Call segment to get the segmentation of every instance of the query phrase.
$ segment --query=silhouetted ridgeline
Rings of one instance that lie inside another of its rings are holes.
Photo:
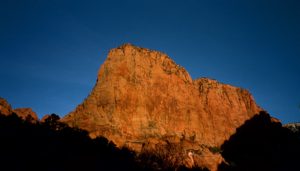
[[[224,143],[221,147],[222,155],[228,163],[223,163],[219,166],[219,170],[226,171],[228,170],[233,171],[260,171],[258,170],[267,171],[293,171],[300,170],[300,145],[299,132],[294,132],[282,126],[280,122],[272,122],[272,118],[265,112],[260,112],[259,115],[254,116],[253,118],[245,122],[229,140]]]
[[[164,163],[164,159],[157,156],[152,156],[149,154],[144,154],[139,157],[133,152],[125,148],[119,149],[113,143],[102,137],[94,139],[90,139],[87,132],[79,129],[70,128],[65,124],[58,122],[59,118],[57,115],[53,114],[43,122],[32,122],[30,118],[23,120],[14,114],[6,116],[0,114],[0,170],[8,170],[13,171],[18,170],[22,171],[27,170],[60,171],[70,171],[79,170],[83,171],[106,170],[173,170],[190,170],[184,167],[178,166],[175,168]],[[143,158],[154,159],[150,161],[144,161]],[[201,170],[199,167],[192,170]]]

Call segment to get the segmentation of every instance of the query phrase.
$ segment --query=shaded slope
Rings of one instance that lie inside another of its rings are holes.
[[[251,171],[256,170],[267,171],[294,171],[299,169],[300,140],[295,133],[284,127],[278,122],[274,122],[274,119],[269,116],[266,112],[262,112],[247,121],[242,126],[238,128],[235,134],[231,136],[229,140],[224,143],[221,147],[222,151],[222,155],[227,162],[227,164],[223,163],[219,166],[219,170],[224,171]]]
[[[0,162],[1,160],[0,170],[20,171],[18,170],[27,171],[39,170],[52,171],[65,171],[76,170],[80,171],[85,170],[90,171],[103,170],[107,171],[128,170],[134,171],[141,170],[155,171],[156,170],[192,170],[182,166],[172,166],[165,162],[167,159],[160,157],[145,153],[143,157],[137,156],[134,152],[124,148],[120,149],[115,146],[115,144],[103,137],[99,137],[92,139],[88,136],[87,132],[82,130],[68,127],[67,125],[59,122],[59,115],[52,114],[42,123],[37,122],[33,123],[22,119],[15,114],[13,114],[6,116],[0,113]],[[150,163],[142,160],[144,157],[157,158]],[[192,169],[201,171],[203,169],[197,168]]]

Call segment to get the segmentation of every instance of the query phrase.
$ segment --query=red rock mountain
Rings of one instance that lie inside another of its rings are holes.
[[[141,151],[145,146],[145,144],[157,144],[165,142],[173,142],[178,143],[185,139],[183,147],[185,151],[192,150],[196,152],[194,156],[201,165],[208,167],[212,170],[216,170],[216,166],[222,159],[220,155],[210,153],[207,147],[218,147],[233,134],[239,126],[262,110],[255,102],[252,96],[247,90],[218,82],[218,81],[206,78],[201,78],[193,80],[187,71],[182,67],[178,65],[169,57],[165,54],[160,52],[134,46],[130,44],[125,44],[117,48],[110,50],[107,59],[101,67],[98,74],[97,82],[89,96],[73,111],[64,117],[62,121],[74,126],[88,130],[91,136],[94,137],[102,135],[111,140],[119,146],[128,146],[137,151]],[[201,154],[196,151],[201,149]]]

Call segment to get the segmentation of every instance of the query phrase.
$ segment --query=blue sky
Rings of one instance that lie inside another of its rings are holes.
[[[259,0],[224,0],[220,1],[204,0],[173,0],[117,1],[111,0],[103,1],[25,0],[0,0],[0,96],[6,98],[13,107],[32,107],[40,117],[48,113],[56,113],[62,116],[73,110],[88,95],[95,83],[98,70],[105,59],[109,49],[116,47],[127,42],[140,46],[165,52],[179,64],[186,68],[193,78],[204,77],[214,78],[222,82],[248,89],[253,95],[259,105],[269,112],[273,116],[280,119],[283,123],[300,121],[300,1],[296,0],[269,1]]]

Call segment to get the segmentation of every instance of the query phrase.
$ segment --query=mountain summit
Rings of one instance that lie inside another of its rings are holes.
[[[165,54],[160,52],[139,47],[129,44],[125,44],[117,48],[110,50],[106,60],[101,67],[98,73],[97,82],[89,96],[73,111],[64,117],[62,121],[74,127],[78,127],[89,131],[91,137],[104,136],[111,140],[119,146],[127,146],[139,152],[143,150],[147,144],[160,144],[164,142],[173,143],[186,142],[183,147],[185,151],[194,151],[194,156],[198,156],[202,160],[202,164],[215,171],[215,165],[221,162],[221,157],[211,154],[216,159],[212,161],[205,160],[205,156],[200,156],[205,152],[205,148],[218,147],[233,134],[239,126],[262,110],[255,102],[252,96],[247,90],[229,85],[220,83],[215,80],[204,78],[193,80],[187,71],[182,67],[178,65],[169,57]]]

